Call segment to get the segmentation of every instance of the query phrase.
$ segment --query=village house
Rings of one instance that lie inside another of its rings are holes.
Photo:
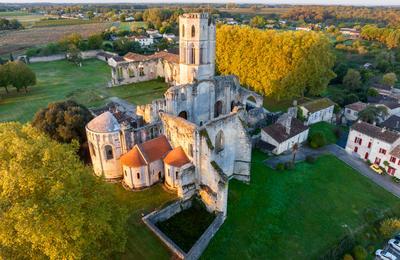
[[[298,107],[302,110],[303,115],[306,120],[306,124],[309,125],[320,122],[325,121],[330,123],[332,122],[335,103],[330,100],[331,99],[325,98],[320,98],[322,99],[318,99],[304,103]]]
[[[278,118],[277,122],[262,129],[261,132],[261,141],[267,144],[266,147],[273,153],[278,155],[287,151],[291,150],[295,144],[300,144],[306,141],[308,137],[309,127],[305,125],[299,120],[286,113]]]
[[[345,106],[344,115],[347,122],[350,122],[357,121],[359,117],[359,113],[367,107],[367,104],[359,101],[354,103],[353,103]]]
[[[400,132],[400,116],[394,115],[390,116],[390,117],[380,124],[380,127],[385,127],[387,129],[391,129],[389,130]]]
[[[142,36],[135,36],[137,37],[133,37],[134,41],[139,43],[141,47],[147,47],[153,44],[154,44],[154,39],[150,37]]]
[[[400,134],[396,132],[360,121],[352,125],[347,142],[346,147],[347,152],[364,160],[376,164],[385,169],[388,173],[390,175],[400,178]]]
[[[352,28],[340,28],[340,32],[344,35],[349,37],[350,38],[355,39],[360,37],[360,31],[356,29]]]

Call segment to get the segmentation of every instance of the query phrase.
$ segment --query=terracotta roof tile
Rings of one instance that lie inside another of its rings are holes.
[[[161,136],[156,138],[137,145],[140,150],[145,157],[146,162],[149,163],[163,158],[171,149],[171,147],[167,139],[164,135]]]
[[[179,167],[180,167],[188,163],[190,163],[190,161],[186,155],[183,149],[179,146],[170,151],[164,159],[164,163],[165,163],[172,166]]]
[[[148,56],[143,55],[135,53],[130,52],[126,54],[123,58],[127,61],[141,61],[148,60]]]
[[[149,60],[160,59],[160,58],[172,63],[179,63],[179,55],[171,53],[165,51],[161,51],[151,55],[143,55],[135,53],[130,52],[126,54],[123,58],[127,61],[145,61]]]
[[[143,157],[137,147],[138,146],[136,146],[127,153],[121,156],[120,160],[123,165],[130,167],[138,167],[146,165],[146,163]]]

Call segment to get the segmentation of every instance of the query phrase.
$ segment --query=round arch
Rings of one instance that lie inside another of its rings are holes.
[[[178,116],[187,120],[188,119],[188,115],[186,111],[181,111],[178,115]]]
[[[214,105],[214,118],[219,117],[223,112],[223,102],[220,100],[218,100]]]

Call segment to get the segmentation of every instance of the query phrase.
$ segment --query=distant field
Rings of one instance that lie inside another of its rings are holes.
[[[121,22],[119,25],[119,29],[122,30],[130,31],[132,26],[139,27],[143,27],[147,29],[147,24],[144,22]]]
[[[31,14],[29,12],[19,11],[10,11],[8,12],[0,12],[0,17],[4,17],[17,16],[26,16]]]
[[[263,8],[256,10],[251,9],[253,8],[235,8],[231,9],[223,8],[219,8],[217,9],[221,12],[231,13],[248,14],[254,15],[255,14],[265,15],[270,14],[278,14],[280,15],[286,13],[291,9],[289,8]]]
[[[0,88],[0,122],[5,121],[18,121],[25,122],[30,121],[37,110],[48,105],[48,103],[67,99],[72,99],[88,107],[95,107],[106,103],[109,97],[115,96],[137,104],[145,104],[150,102],[154,99],[162,97],[167,88],[165,83],[156,80],[123,86],[108,88],[107,85],[111,77],[111,71],[108,65],[104,62],[97,60],[87,60],[83,62],[83,66],[79,67],[69,62],[64,60],[52,62],[31,64],[30,67],[35,71],[37,78],[37,85],[29,88],[27,95],[23,92],[18,93],[14,88],[10,88],[10,93],[6,94],[4,88]]]
[[[110,23],[97,23],[95,24],[82,24],[76,25],[56,26],[51,28],[44,27],[27,29],[23,30],[2,32],[0,34],[0,55],[6,54],[12,52],[18,51],[34,46],[39,45],[46,44],[50,42],[54,42],[59,40],[66,35],[70,34],[75,32],[81,34],[84,38],[92,34],[98,33],[103,31],[110,26]]]
[[[45,20],[47,19],[44,20],[36,21],[33,26],[34,27],[48,27],[57,26],[76,25],[89,24],[98,23],[98,21],[92,20],[72,19],[65,19],[49,20]]]

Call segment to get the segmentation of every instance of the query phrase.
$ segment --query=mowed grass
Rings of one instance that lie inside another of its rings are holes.
[[[165,191],[160,184],[145,190],[135,192],[124,190],[120,184],[109,184],[114,185],[116,194],[118,199],[117,203],[124,205],[128,208],[130,215],[127,225],[127,231],[128,235],[125,253],[114,256],[113,259],[167,259],[171,258],[171,253],[145,225],[141,220],[142,216],[161,208],[178,199],[175,195]]]
[[[316,259],[333,246],[349,232],[355,232],[363,227],[367,213],[371,209],[381,212],[391,210],[400,211],[398,199],[358,173],[333,156],[327,155],[319,158],[313,165],[305,163],[299,163],[294,170],[278,172],[266,166],[262,162],[266,156],[258,152],[253,152],[251,184],[247,185],[237,181],[231,181],[229,189],[228,218],[211,242],[202,257],[204,259]]]
[[[135,22],[122,22],[119,24],[119,28],[120,30],[131,31],[132,26],[136,27],[134,28],[139,28],[143,27],[143,28],[147,29],[147,23],[138,21],[133,21]]]
[[[310,136],[317,132],[319,132],[323,134],[328,144],[336,143],[337,142],[337,138],[335,135],[335,130],[336,126],[326,122],[319,122],[310,126],[310,130],[309,135]]]
[[[37,78],[37,85],[29,88],[28,93],[18,92],[13,88],[9,87],[10,93],[6,93],[4,88],[0,88],[0,122],[5,121],[18,121],[25,122],[30,121],[36,112],[41,108],[46,107],[49,103],[62,100],[71,99],[76,101],[88,107],[97,107],[103,105],[108,102],[110,97],[116,96],[136,104],[145,104],[151,102],[151,100],[162,97],[168,86],[163,82],[155,80],[151,81],[110,88],[107,85],[111,78],[111,68],[104,62],[97,60],[87,60],[83,62],[83,66],[79,67],[67,61],[64,60],[52,62],[31,64],[30,66],[36,74]]]

